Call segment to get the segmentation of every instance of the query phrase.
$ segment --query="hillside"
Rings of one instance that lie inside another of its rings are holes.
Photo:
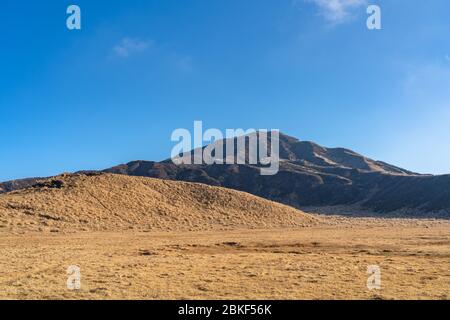
[[[275,176],[261,176],[259,168],[254,165],[176,165],[169,160],[161,162],[135,161],[105,170],[106,172],[137,176],[145,176],[173,180],[197,182],[239,190],[298,208],[324,206],[350,206],[381,214],[399,214],[403,216],[450,218],[450,175],[435,176],[418,174],[383,162],[370,159],[350,150],[342,148],[325,148],[312,142],[302,141],[280,133],[280,171]]]
[[[371,159],[345,148],[327,148],[312,142],[300,140],[280,133],[280,171],[275,176],[261,176],[259,167],[255,165],[219,165],[176,165],[169,159],[161,162],[145,161],[134,161],[107,169],[102,172],[134,176],[139,176],[178,181],[193,182],[243,191],[300,209],[311,207],[346,206],[381,215],[388,214],[415,217],[427,217],[450,218],[450,175],[421,175],[384,162]],[[39,179],[25,179],[0,184],[0,193],[25,188],[39,181]],[[235,152],[234,157],[247,157],[248,148],[243,155]],[[192,151],[187,157],[195,157]],[[236,139],[232,142],[237,146]]]
[[[30,188],[0,195],[0,230],[31,231],[39,231],[46,230],[54,232],[63,231],[110,231],[131,229],[143,231],[158,230],[166,231],[219,230],[242,228],[270,228],[308,226],[317,220],[298,210],[241,192],[198,184],[168,181],[139,177],[131,177],[108,174],[78,175],[65,175],[42,181]]]

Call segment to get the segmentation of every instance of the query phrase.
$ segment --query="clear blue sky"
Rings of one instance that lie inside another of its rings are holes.
[[[312,140],[322,145],[346,147],[373,158],[423,173],[450,173],[450,2],[446,0],[369,0],[382,8],[382,31],[369,31],[366,27],[366,5],[364,0],[116,0],[30,1],[4,0],[0,6],[1,49],[0,54],[0,181],[31,176],[43,176],[84,169],[99,169],[136,159],[157,160],[168,158],[173,144],[169,138],[175,128],[192,128],[194,120],[202,120],[206,128],[275,128],[304,140]],[[80,5],[82,12],[82,31],[69,31],[66,27],[66,7],[71,4]]]

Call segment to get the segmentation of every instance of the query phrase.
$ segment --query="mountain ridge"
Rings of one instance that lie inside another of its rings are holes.
[[[261,176],[259,165],[241,164],[186,164],[176,165],[169,159],[159,162],[140,160],[118,165],[100,172],[147,177],[169,180],[193,182],[243,191],[300,209],[312,206],[358,206],[365,210],[373,211],[382,214],[397,212],[416,217],[431,213],[441,217],[450,217],[450,175],[423,175],[391,165],[382,161],[373,160],[346,148],[327,148],[310,141],[303,141],[280,133],[280,170],[275,176]],[[9,191],[29,187],[33,184],[33,179],[0,184],[0,190]],[[248,144],[242,156],[248,157]],[[195,154],[193,149],[187,156],[192,158]],[[237,138],[233,138],[236,145]]]

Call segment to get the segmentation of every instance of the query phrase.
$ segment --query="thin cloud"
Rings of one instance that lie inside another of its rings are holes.
[[[406,95],[415,101],[415,103],[422,103],[423,108],[427,108],[431,105],[437,106],[438,105],[444,105],[447,109],[450,105],[450,94],[448,91],[448,83],[450,83],[450,69],[446,63],[432,63],[428,64],[407,66],[406,75],[403,83],[403,87]]]
[[[127,37],[120,40],[118,44],[112,47],[108,57],[109,61],[119,61],[119,59],[127,59],[133,56],[143,53],[147,51],[151,51],[149,54],[142,58],[147,61],[150,56],[152,62],[158,61],[159,66],[164,65],[169,68],[178,72],[187,74],[192,72],[194,69],[193,60],[191,56],[177,52],[169,45],[149,40],[145,40]]]
[[[356,8],[363,6],[367,4],[367,0],[303,0],[306,2],[315,4],[319,10],[319,14],[323,16],[327,21],[333,24],[339,24],[344,22],[348,20],[352,15],[352,11]]]
[[[123,58],[127,58],[134,54],[143,52],[150,48],[153,44],[151,41],[138,39],[136,38],[123,38],[118,45],[114,46],[113,51],[114,55]]]
[[[174,58],[176,68],[181,72],[186,73],[192,72],[193,70],[193,62],[191,57],[186,55],[175,55]]]

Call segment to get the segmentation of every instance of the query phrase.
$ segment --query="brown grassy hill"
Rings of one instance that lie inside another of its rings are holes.
[[[307,226],[313,224],[316,219],[298,210],[242,192],[199,184],[169,181],[142,177],[133,177],[109,174],[94,175],[79,174],[75,175],[63,175],[42,181],[30,188],[0,195],[0,231],[39,231],[66,232],[83,230],[88,231],[103,231],[132,229],[144,231],[153,230],[222,230],[240,228],[267,228]]]

